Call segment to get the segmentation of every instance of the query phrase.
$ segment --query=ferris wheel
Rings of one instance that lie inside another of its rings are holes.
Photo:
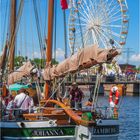
[[[126,44],[126,40],[128,32],[129,18],[128,13],[128,9],[127,5],[126,0],[70,0],[70,4],[71,4],[68,27],[68,36],[71,53],[73,53],[79,49],[83,47],[92,46],[90,45],[96,44],[101,48],[110,48],[114,47],[117,48],[121,48]]]

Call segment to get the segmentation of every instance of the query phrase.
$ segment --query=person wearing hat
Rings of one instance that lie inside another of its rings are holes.
[[[28,113],[31,108],[33,108],[34,104],[33,99],[31,98],[26,90],[22,88],[23,89],[20,89],[18,93],[20,94],[16,95],[15,100],[14,98],[14,103],[16,108],[21,110],[23,114],[24,113]]]
[[[70,96],[71,104],[71,108],[73,108],[77,110],[82,108],[82,99],[84,95],[82,91],[81,91],[79,87],[78,89],[78,86],[76,82],[75,81],[72,85],[72,89],[70,91]]]

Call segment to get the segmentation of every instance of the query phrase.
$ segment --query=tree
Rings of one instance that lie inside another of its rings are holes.
[[[35,58],[31,61],[34,63],[35,63],[35,65],[39,68],[41,68],[45,65],[46,61],[45,59]]]
[[[44,67],[46,63],[46,59],[35,58],[32,60],[30,61],[32,62],[39,68],[43,68]],[[15,60],[15,67],[19,67],[22,66],[23,62],[27,61],[27,58],[26,58],[22,56],[16,56],[14,62]],[[58,60],[57,62],[53,57],[52,61],[52,65],[58,64]]]
[[[33,62],[38,66],[36,67],[43,68],[44,67],[46,63],[46,59],[35,58],[35,59],[31,61]],[[58,64],[58,60],[57,62],[53,57],[52,61],[52,65]]]
[[[26,59],[22,56],[16,56],[14,60],[15,64],[15,67],[18,67],[22,65],[22,64],[25,60]]]
[[[52,61],[53,66],[54,64],[58,64],[60,63],[53,58]]]

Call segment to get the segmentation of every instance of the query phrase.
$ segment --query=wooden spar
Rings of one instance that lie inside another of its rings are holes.
[[[52,58],[52,50],[53,36],[53,23],[54,9],[54,0],[49,0],[48,11],[48,39],[46,39],[46,43],[47,47],[46,51],[47,61],[46,60],[47,64],[51,62]],[[49,83],[46,82],[45,87],[45,99],[48,99],[49,97],[49,85],[50,87]]]
[[[10,49],[9,64],[9,70],[12,71],[14,70],[14,62],[15,48],[15,38],[14,34],[16,26],[16,0],[11,0],[11,11],[10,26],[10,47],[9,45]]]
[[[77,114],[68,106],[67,106],[64,104],[56,100],[49,100],[48,99],[47,104],[48,102],[56,104],[62,108],[63,108],[66,113],[67,115],[68,113],[68,116],[72,118],[76,123],[76,124],[86,126],[91,126],[96,125],[95,122],[96,121],[88,121],[81,118],[83,117],[81,117]]]

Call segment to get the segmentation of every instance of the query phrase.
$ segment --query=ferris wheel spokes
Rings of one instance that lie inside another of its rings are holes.
[[[81,48],[83,43],[85,47],[86,46],[88,46],[92,44],[97,44],[99,48],[100,47],[105,48],[110,48],[113,46],[117,47],[115,48],[119,48],[121,47],[125,44],[127,35],[128,33],[128,16],[127,12],[128,10],[126,5],[125,0],[82,0],[77,2],[75,0],[75,5],[76,6],[71,9],[71,13],[69,19],[69,24],[70,28],[69,33],[70,42],[69,40],[70,47],[75,46]],[[114,45],[111,43],[114,42]],[[72,31],[71,29],[72,26]]]

